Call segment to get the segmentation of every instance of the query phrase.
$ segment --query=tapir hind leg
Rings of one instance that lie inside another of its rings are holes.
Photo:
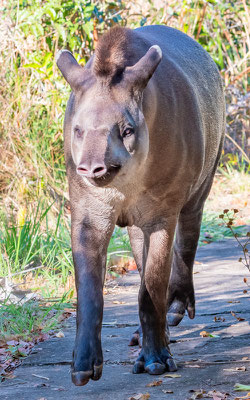
[[[193,319],[195,315],[195,298],[193,282],[193,266],[200,232],[200,228],[202,217],[202,209],[195,212],[181,212],[179,217],[174,248],[173,260],[170,281],[168,291],[168,310],[167,319],[170,326],[178,325],[183,318],[186,310],[190,318]]]
[[[177,326],[183,319],[186,309],[191,320],[195,317],[195,298],[193,282],[193,266],[199,238],[204,204],[211,188],[217,163],[216,164],[213,173],[209,176],[208,176],[199,189],[189,200],[182,209],[179,216],[176,232],[176,236],[174,244],[174,252],[170,280],[168,290],[168,309],[167,318],[169,326]]]

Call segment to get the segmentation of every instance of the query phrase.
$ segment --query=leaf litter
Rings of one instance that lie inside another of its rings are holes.
[[[56,329],[51,329],[47,332],[43,332],[43,325],[35,327],[37,329],[32,329],[29,333],[4,335],[3,333],[1,333],[0,346],[0,382],[2,382],[6,379],[11,379],[15,378],[14,371],[21,363],[22,359],[26,357],[31,353],[33,348],[37,343],[42,342],[52,337],[64,337],[63,331],[56,333]],[[67,308],[66,310],[62,310],[62,312],[57,319],[59,324],[73,314]],[[54,316],[47,314],[47,318]]]
[[[140,393],[131,397],[129,397],[129,400],[148,400],[150,398],[150,394],[149,393],[145,393],[145,394]]]
[[[157,380],[155,381],[154,381],[146,385],[146,387],[153,387],[162,385],[163,380],[162,382],[162,380]]]
[[[196,389],[198,390],[190,390],[191,394],[192,392],[193,394],[188,400],[207,399],[209,398],[215,400],[227,400],[230,395],[229,393],[223,393],[215,390],[207,392],[205,390],[201,389]]]
[[[166,378],[179,378],[182,376],[180,374],[174,373],[166,373],[168,374],[164,374],[163,377]]]

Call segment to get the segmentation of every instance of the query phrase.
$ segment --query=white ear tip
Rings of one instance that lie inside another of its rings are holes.
[[[150,47],[153,48],[157,51],[157,52],[161,59],[162,57],[162,52],[161,48],[157,45],[153,45],[153,46]]]
[[[73,54],[68,50],[61,50],[59,51],[58,51],[55,57],[56,63],[57,63],[59,59],[63,52],[67,52],[71,54]]]

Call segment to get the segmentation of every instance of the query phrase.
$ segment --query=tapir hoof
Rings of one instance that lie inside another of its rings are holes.
[[[167,316],[167,321],[169,326],[177,326],[182,320],[185,314],[185,310],[186,308],[183,302],[179,301],[180,300],[175,300],[171,305],[168,311]],[[187,307],[188,315],[190,319],[194,319],[195,315],[195,307],[194,305],[190,303]]]
[[[157,362],[153,362],[155,363],[152,363],[147,366],[145,366],[145,371],[151,375],[159,375],[163,374],[166,370],[166,366],[163,364]]]
[[[177,326],[182,320],[184,316],[184,314],[178,313],[168,313],[167,317],[167,321],[169,326]]]
[[[149,356],[145,357],[143,350],[141,352],[133,367],[132,373],[137,374],[144,372],[146,372],[152,375],[160,375],[167,371],[172,372],[177,371],[177,366],[170,353],[168,348],[163,348],[161,352],[156,356],[154,353],[151,357]]]
[[[98,366],[94,366],[94,371],[90,370],[91,371],[82,371],[72,372],[71,377],[72,375],[72,382],[77,386],[82,386],[86,385],[89,381],[89,379],[95,380],[99,380],[100,379],[102,375],[102,370],[103,366],[102,364]]]
[[[72,372],[71,377],[72,375],[72,382],[77,386],[83,386],[87,384],[93,373],[92,371],[80,371],[76,372]]]

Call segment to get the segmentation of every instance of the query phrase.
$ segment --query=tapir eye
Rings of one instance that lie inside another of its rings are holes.
[[[74,129],[74,133],[77,138],[82,138],[83,132],[80,127],[76,126]]]
[[[133,134],[134,134],[134,129],[130,127],[126,128],[123,132],[122,137],[123,135],[123,138],[130,136]]]

